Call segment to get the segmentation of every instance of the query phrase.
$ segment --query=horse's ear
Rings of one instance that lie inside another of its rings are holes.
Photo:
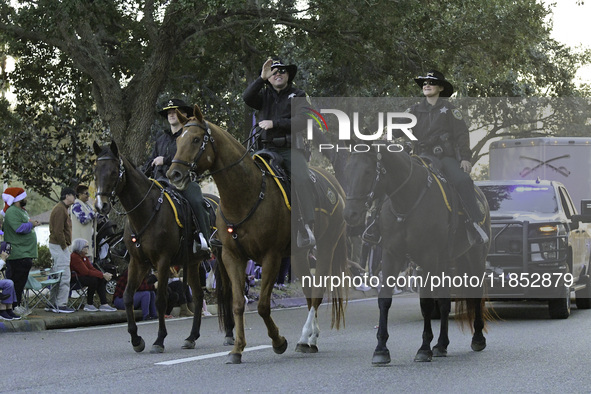
[[[194,106],[194,115],[196,119],[200,122],[203,122],[204,118],[202,113],[200,109],[196,103]]]
[[[111,142],[110,148],[112,152],[113,152],[116,157],[119,156],[118,152],[118,148],[116,143],[113,139]]]
[[[99,156],[102,151],[101,147],[99,145],[95,140],[93,143],[93,148],[96,155]]]
[[[178,108],[176,109],[175,109],[177,116],[178,120],[179,118],[180,123],[184,125],[185,124],[188,122],[188,117],[187,117],[180,112]]]

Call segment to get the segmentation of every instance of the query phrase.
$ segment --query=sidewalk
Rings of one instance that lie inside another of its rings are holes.
[[[87,312],[82,309],[71,314],[47,312],[42,309],[34,309],[31,314],[19,320],[5,321],[0,319],[0,334],[4,332],[25,332],[82,327],[123,323],[127,321],[125,311],[107,312]],[[276,299],[272,301],[272,308],[283,308],[296,307],[306,305],[306,299],[302,297],[286,298]],[[377,292],[374,288],[366,292],[350,289],[348,295],[349,300],[377,297]],[[257,311],[257,301],[245,305],[245,311]],[[208,305],[208,311],[214,315],[217,315],[217,305]],[[136,309],[135,314],[136,321],[140,321],[142,317],[141,311]],[[178,308],[178,307],[173,310],[173,315]]]

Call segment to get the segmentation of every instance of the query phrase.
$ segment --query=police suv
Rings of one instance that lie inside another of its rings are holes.
[[[542,300],[548,303],[550,318],[565,319],[570,315],[571,303],[571,291],[575,292],[576,307],[580,309],[591,309],[591,281],[590,274],[591,242],[590,229],[586,223],[591,223],[591,200],[583,200],[581,204],[583,214],[579,215],[566,188],[561,183],[554,181],[499,181],[475,182],[484,192],[490,207],[491,219],[491,244],[487,260],[487,272],[485,276],[488,295],[491,300]]]

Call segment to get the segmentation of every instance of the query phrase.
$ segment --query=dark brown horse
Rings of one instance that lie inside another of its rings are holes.
[[[200,310],[203,300],[203,292],[199,279],[200,262],[210,256],[206,254],[195,254],[192,250],[192,242],[182,243],[183,231],[179,224],[188,225],[179,222],[171,201],[163,189],[154,181],[149,179],[125,158],[119,154],[117,146],[114,142],[108,147],[101,148],[95,141],[94,148],[97,158],[95,173],[95,179],[97,191],[97,199],[96,206],[99,212],[105,214],[110,211],[113,199],[117,197],[125,210],[127,217],[124,230],[124,241],[130,254],[127,286],[123,297],[133,349],[137,352],[143,351],[146,343],[138,334],[133,309],[133,298],[136,290],[151,268],[157,269],[158,284],[156,303],[159,322],[158,336],[151,349],[152,354],[164,352],[164,340],[167,334],[164,317],[167,301],[167,285],[171,264],[184,265],[196,308],[190,335],[186,338],[182,347],[186,349],[192,349],[200,335],[201,315]],[[186,265],[182,264],[182,255],[186,256]]]
[[[486,341],[482,331],[489,316],[484,303],[482,283],[474,279],[462,283],[456,278],[483,278],[489,244],[471,244],[468,240],[464,222],[455,207],[453,195],[417,157],[412,157],[406,153],[390,153],[382,146],[381,152],[353,153],[349,159],[346,171],[349,177],[347,203],[344,214],[347,222],[352,225],[363,223],[367,209],[373,201],[381,202],[378,224],[381,236],[383,284],[379,292],[378,302],[380,317],[377,336],[378,342],[372,361],[375,365],[390,363],[390,354],[386,345],[388,338],[388,313],[392,303],[393,282],[389,282],[404,269],[408,255],[422,270],[423,285],[421,289],[420,306],[424,321],[423,342],[414,361],[430,361],[433,356],[446,356],[448,343],[448,321],[452,295],[459,297],[456,301],[457,318],[463,321],[473,323],[472,350],[479,351],[485,349]],[[432,351],[430,343],[433,339],[431,317],[436,304],[437,297],[441,316],[440,336]],[[483,226],[490,235],[490,220],[487,201],[478,189],[478,200],[485,215]],[[441,282],[445,275],[451,279],[447,282]]]
[[[288,344],[271,317],[271,293],[279,270],[282,257],[290,255],[292,237],[291,228],[291,214],[282,192],[269,172],[256,163],[244,147],[223,129],[204,120],[199,108],[195,106],[195,117],[189,119],[177,141],[177,152],[167,175],[176,188],[182,189],[193,173],[200,174],[209,169],[219,190],[220,202],[217,218],[218,235],[223,244],[222,259],[222,284],[226,290],[231,285],[233,303],[231,307],[236,325],[236,343],[228,358],[227,363],[240,363],[242,353],[246,345],[243,316],[245,299],[243,292],[247,260],[251,259],[262,265],[262,280],[258,311],[265,323],[275,352],[281,355],[286,349]],[[323,170],[315,170],[316,177],[330,180],[335,206],[332,212],[316,211],[315,228],[317,243],[317,262],[315,276],[341,275],[346,266],[345,224],[342,215],[345,194],[335,178]],[[324,287],[305,288],[309,313],[295,351],[316,352],[318,333],[317,313],[323,297]],[[291,257],[292,271],[300,278],[310,274],[307,250],[296,250]],[[338,328],[340,321],[344,319],[342,290],[336,287],[332,293],[332,323]],[[220,318],[226,312],[220,305]]]

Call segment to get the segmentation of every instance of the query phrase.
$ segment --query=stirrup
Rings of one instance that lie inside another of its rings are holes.
[[[305,239],[301,232],[302,231],[298,231],[297,238],[297,244],[298,248],[310,248],[316,245],[316,241],[313,233],[308,224],[305,224],[304,227],[306,231],[306,236]]]
[[[489,241],[489,237],[488,236],[485,232],[480,226],[477,222],[472,222],[472,226],[476,232],[478,234],[479,238],[477,241],[477,243],[486,243]]]
[[[210,249],[205,238],[201,232],[198,235],[199,239],[199,243],[197,240],[194,240],[193,247],[193,253],[197,253],[199,251],[210,251]]]
[[[370,229],[374,229],[374,227],[378,225],[374,222],[368,226],[363,233],[361,237],[363,241],[368,243],[371,244],[378,244],[380,243],[382,239],[381,235],[377,232],[370,232]]]

